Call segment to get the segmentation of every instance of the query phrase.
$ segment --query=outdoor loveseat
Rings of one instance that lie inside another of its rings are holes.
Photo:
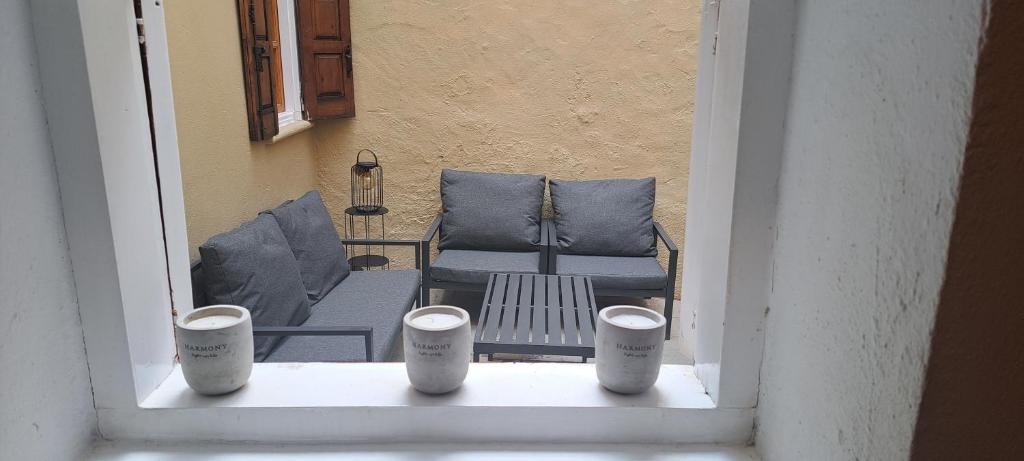
[[[201,261],[193,266],[192,279],[195,307],[213,304],[234,304],[250,309],[254,326],[256,362],[311,362],[384,361],[391,355],[400,335],[403,315],[419,303],[420,275],[419,270],[350,271],[344,244],[411,246],[419,260],[420,241],[340,239],[318,192],[311,191],[300,198],[259,214],[256,218],[228,232],[214,236],[200,247]]]
[[[541,219],[546,179],[539,175],[466,172],[445,169],[441,176],[442,213],[433,220],[422,239],[422,299],[428,302],[430,288],[472,291],[484,291],[490,273],[509,273],[578,275],[589,276],[597,296],[665,297],[664,313],[668,321],[666,339],[670,338],[678,254],[678,249],[659,223],[653,220],[655,182],[654,178],[587,181],[551,180],[550,185],[554,221]],[[662,241],[668,251],[668,270],[663,269],[657,259],[657,241]],[[430,261],[431,245],[437,238],[439,251],[437,259]]]
[[[441,173],[441,189],[442,214],[432,222],[422,240],[421,261],[423,298],[429,303],[429,289],[434,288],[467,291],[484,291],[490,274],[495,272],[545,274],[548,266],[548,222],[541,219],[546,177],[537,175],[465,172],[445,169]],[[429,260],[431,243],[437,237],[440,252],[434,261]]]

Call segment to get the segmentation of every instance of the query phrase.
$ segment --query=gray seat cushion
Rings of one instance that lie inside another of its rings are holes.
[[[638,179],[623,179],[587,181],[570,181],[552,180],[550,185],[552,205],[555,215],[556,238],[559,252],[569,254],[613,256],[655,256],[657,252],[654,232],[653,211],[655,200],[655,178]]]
[[[230,304],[246,307],[250,312],[254,326],[293,326],[302,324],[310,315],[310,308],[297,263],[291,249],[274,218],[268,215],[260,215],[254,220],[243,224],[234,230],[212,237],[199,248],[202,257],[203,273],[207,302],[214,304]],[[278,337],[255,337],[255,360],[263,360],[281,339]]]
[[[443,250],[430,267],[430,275],[432,280],[438,281],[477,284],[486,284],[490,273],[539,273],[539,252],[510,252],[463,250]]]
[[[410,310],[419,289],[419,272],[415,270],[394,270],[390,271],[354,271],[312,308],[312,314],[303,326],[333,327],[344,326],[354,327],[367,326],[373,328],[373,347],[372,356],[374,361],[383,361],[388,359],[401,332],[403,315]],[[365,362],[364,342],[362,336],[289,336],[267,357],[266,362]]]
[[[556,260],[556,272],[561,275],[583,275],[590,276],[595,290],[600,289],[664,289],[667,281],[667,275],[654,257],[618,257],[575,255],[557,255]]]
[[[438,249],[517,251],[535,251],[540,241],[540,227],[546,177],[537,175],[466,172],[445,169],[441,175],[442,223]]]
[[[309,191],[297,200],[287,202],[276,208],[267,212],[275,218],[290,246],[298,264],[307,295],[311,303],[317,302],[349,274],[350,268],[345,251],[329,214],[323,203],[318,191]]]

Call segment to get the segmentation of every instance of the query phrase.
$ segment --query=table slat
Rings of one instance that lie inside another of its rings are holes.
[[[495,280],[499,274],[490,274],[481,310],[476,333],[477,341],[481,342],[485,340],[484,334],[486,330],[484,329],[485,322],[489,312],[492,310],[490,306],[490,299],[493,295],[493,289]]]
[[[557,276],[547,276],[547,319],[546,331],[547,335],[547,344],[553,344],[562,345],[561,317],[559,307],[560,303],[559,282],[560,278]]]
[[[520,295],[518,303],[517,318],[517,326],[515,339],[517,343],[526,343],[529,336],[530,325],[534,302],[534,282],[535,276],[530,274],[522,276],[520,288]]]
[[[507,289],[509,278],[509,274],[497,274],[489,302],[490,307],[484,328],[483,339],[492,342],[497,340],[498,329],[502,311],[504,297]]]
[[[546,276],[541,275],[533,276],[534,284],[534,303],[532,315],[532,328],[530,342],[532,344],[542,344],[546,343],[545,332],[546,332],[545,323],[545,316],[547,305],[546,299],[547,295],[547,286],[548,280]]]
[[[572,278],[568,277],[564,277],[560,279],[560,289],[562,296],[562,307],[561,311],[564,328],[564,344],[574,346],[579,344],[579,339],[577,323],[577,302],[574,295]]]
[[[513,337],[514,327],[516,316],[516,309],[519,299],[520,281],[522,277],[521,274],[511,274],[509,278],[508,286],[504,301],[502,304],[502,310],[499,343],[514,343]]]
[[[596,306],[593,304],[588,292],[588,285],[586,277],[573,277],[575,298],[577,301],[577,313],[579,320],[581,345],[590,347],[594,347],[595,343],[595,320]]]

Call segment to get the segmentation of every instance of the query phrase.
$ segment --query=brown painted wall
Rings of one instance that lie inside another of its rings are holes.
[[[912,450],[913,460],[1024,459],[1024,84],[1024,4],[1018,0],[992,0],[989,27],[982,44],[977,70],[973,113],[944,286],[941,292],[924,389]]]

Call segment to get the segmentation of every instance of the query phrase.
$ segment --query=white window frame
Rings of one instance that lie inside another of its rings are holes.
[[[107,439],[308,441],[319,440],[403,441],[687,442],[743,443],[751,436],[760,364],[779,161],[791,49],[793,5],[753,5],[747,0],[726,3],[720,10],[718,52],[707,62],[710,41],[702,40],[701,67],[716,69],[711,82],[698,82],[698,101],[696,126],[707,128],[694,136],[707,146],[693,152],[686,246],[684,298],[697,312],[696,368],[667,364],[655,389],[644,396],[616,396],[597,387],[592,364],[473,364],[466,386],[454,395],[430,398],[409,390],[400,364],[257,364],[251,382],[238,393],[216,398],[196,396],[185,387],[174,361],[174,339],[170,319],[172,304],[180,316],[192,308],[184,212],[163,13],[159,0],[143,0],[157,151],[154,162],[132,2],[79,0],[60,7],[32,9],[42,82],[100,429]]]
[[[282,65],[282,75],[285,100],[285,110],[278,113],[278,121],[279,131],[291,124],[304,121],[302,114],[301,85],[299,66],[295,9],[294,0],[277,0],[278,14],[279,21],[280,49]]]

